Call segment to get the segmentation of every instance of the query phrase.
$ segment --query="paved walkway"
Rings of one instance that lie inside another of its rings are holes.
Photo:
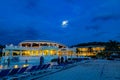
[[[91,61],[88,63],[81,64],[75,67],[61,71],[54,74],[49,75],[42,77],[41,77],[38,79],[36,80],[120,80],[120,61],[115,61],[99,60],[93,60],[95,61]]]

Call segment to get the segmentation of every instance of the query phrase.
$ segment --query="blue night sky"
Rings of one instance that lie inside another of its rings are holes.
[[[26,40],[47,40],[59,42],[67,45],[71,45],[79,43],[95,41],[102,41],[115,40],[120,41],[120,0],[0,0],[0,44],[8,44],[12,43],[16,45],[20,42]],[[63,26],[62,24],[63,21]]]

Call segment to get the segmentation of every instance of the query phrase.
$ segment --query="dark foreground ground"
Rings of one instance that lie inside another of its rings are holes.
[[[69,69],[64,70],[56,73],[52,74],[42,77],[41,77],[36,80],[120,80],[120,61],[116,61],[100,60],[91,60],[90,62],[86,63],[82,63],[77,66],[73,67]]]

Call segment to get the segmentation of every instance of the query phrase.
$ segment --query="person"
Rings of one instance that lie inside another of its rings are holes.
[[[7,64],[9,68],[10,64],[10,58],[8,58],[7,61],[8,64]]]
[[[67,56],[65,56],[65,63],[69,62],[68,61]]]
[[[25,63],[26,64],[28,64],[28,60],[26,58]]]
[[[60,63],[60,57],[58,57],[57,62],[59,66]]]
[[[61,63],[64,63],[64,59],[62,55],[61,59]]]
[[[0,56],[0,64],[1,66],[2,59]]]
[[[42,55],[40,58],[40,65],[43,65],[44,63],[44,57]]]

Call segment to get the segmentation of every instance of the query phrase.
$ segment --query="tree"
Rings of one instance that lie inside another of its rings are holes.
[[[120,52],[119,43],[120,42],[110,40],[110,41],[105,44],[105,50],[104,51],[106,55],[106,57],[108,57],[113,53],[119,53]]]
[[[96,57],[99,58],[105,58],[105,53],[104,52],[100,52],[96,54]]]
[[[88,52],[90,53],[94,52],[93,51],[92,47],[88,47]]]
[[[78,54],[80,53],[80,51],[77,47],[76,49],[76,53],[78,58]]]
[[[80,52],[78,48],[76,48],[76,53],[79,53]]]
[[[0,58],[2,55],[2,49],[6,47],[2,45],[0,45]]]

